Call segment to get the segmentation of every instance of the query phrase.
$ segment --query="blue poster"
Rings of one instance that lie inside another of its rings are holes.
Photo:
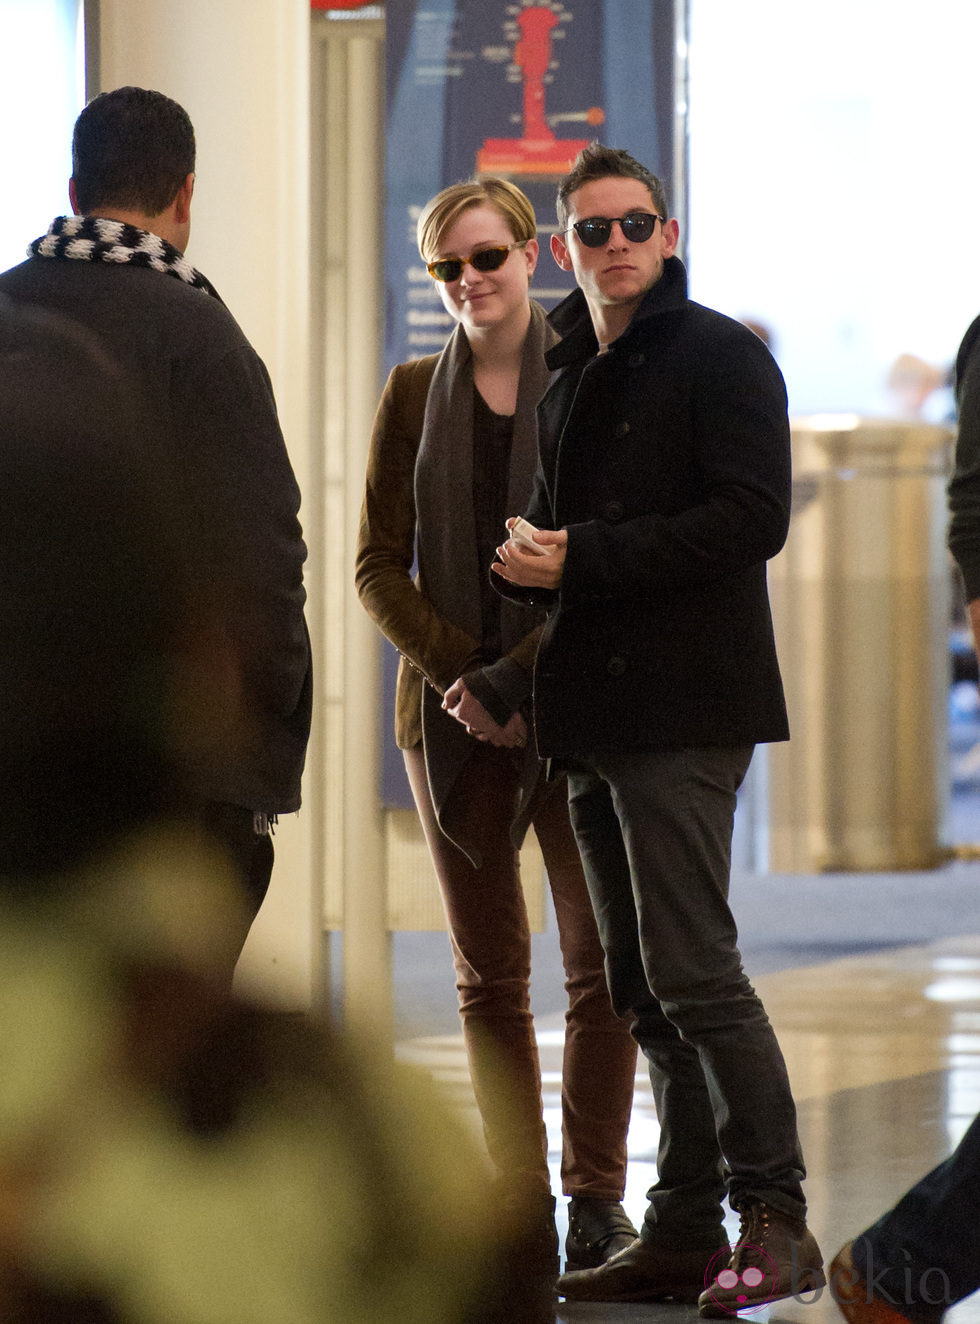
[[[549,238],[556,231],[556,189],[578,151],[593,139],[630,152],[665,181],[673,215],[683,210],[683,160],[675,160],[679,101],[683,101],[680,50],[687,34],[682,0],[389,0],[385,5],[387,74],[385,367],[441,350],[453,325],[416,249],[416,222],[423,204],[444,186],[479,175],[503,175],[519,185],[535,206],[542,252],[531,293],[549,309],[572,288],[572,275],[561,272],[550,256]],[[396,655],[389,648],[385,666],[386,738],[382,798],[389,807],[412,805],[400,757],[390,737]]]

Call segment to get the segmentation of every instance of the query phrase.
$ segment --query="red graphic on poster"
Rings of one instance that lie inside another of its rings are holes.
[[[532,5],[523,8],[516,20],[521,33],[515,44],[513,57],[523,79],[523,117],[524,133],[521,138],[488,138],[477,154],[477,174],[563,175],[578,152],[587,145],[587,139],[558,139],[549,125],[545,113],[545,79],[553,64],[553,31],[560,23],[559,16],[549,4]],[[592,124],[602,124],[605,115],[599,108],[594,108],[575,117]]]

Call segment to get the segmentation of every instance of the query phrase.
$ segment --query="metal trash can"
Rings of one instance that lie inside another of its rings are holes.
[[[946,858],[942,837],[948,801],[947,715],[949,675],[950,566],[945,544],[947,484],[954,432],[948,427],[839,414],[801,418],[793,421],[794,509],[787,546],[769,565],[770,587],[777,644],[790,714],[791,741],[768,747],[769,867],[775,872],[865,871],[931,868]]]

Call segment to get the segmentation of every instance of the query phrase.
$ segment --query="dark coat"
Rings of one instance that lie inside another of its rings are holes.
[[[976,318],[968,329],[958,351],[955,367],[958,424],[955,469],[949,485],[949,506],[950,510],[949,547],[962,573],[967,603],[980,598],[980,318]]]
[[[273,814],[299,808],[301,776],[310,724],[311,662],[304,617],[303,566],[306,550],[298,520],[299,492],[285,451],[268,372],[221,301],[166,274],[130,265],[35,257],[0,275],[0,292],[13,302],[44,308],[73,320],[93,333],[111,360],[121,368],[157,428],[152,443],[158,479],[174,491],[174,534],[196,576],[196,584],[215,616],[215,632],[225,651],[229,721],[205,721],[189,772],[194,794],[205,800],[221,801]],[[64,380],[66,408],[71,409],[72,380]]]
[[[672,257],[623,334],[600,356],[585,298],[576,290],[551,316],[563,339],[546,357],[556,374],[539,407],[540,464],[527,517],[539,527],[568,529],[568,546],[562,581],[536,657],[533,710],[540,754],[561,758],[612,748],[664,749],[783,740],[789,735],[769,608],[765,564],[786,540],[790,507],[790,435],[782,376],[763,343],[740,323],[688,300],[683,263]]]

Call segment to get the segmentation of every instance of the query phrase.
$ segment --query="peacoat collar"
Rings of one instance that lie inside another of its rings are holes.
[[[553,371],[595,356],[598,351],[598,343],[587,302],[581,290],[576,288],[549,315],[549,322],[562,339],[546,353],[545,358],[548,367]],[[682,309],[688,300],[688,288],[686,268],[678,257],[672,256],[665,260],[663,274],[645,295],[621,339],[630,335],[637,326],[651,317]]]

